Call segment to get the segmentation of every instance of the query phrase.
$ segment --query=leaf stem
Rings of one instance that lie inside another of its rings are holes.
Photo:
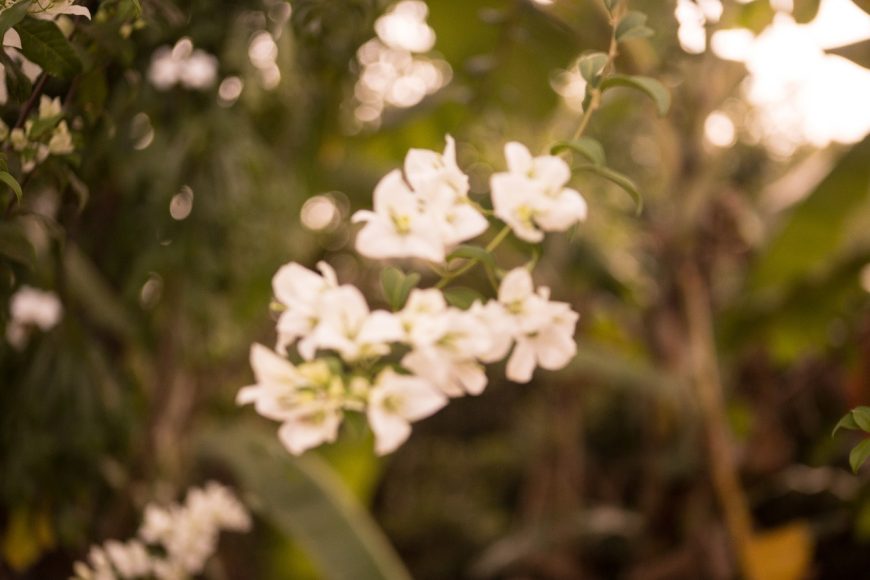
[[[573,135],[573,139],[578,139],[586,130],[593,114],[600,105],[602,92],[598,85],[590,88],[590,97],[588,105],[585,109],[581,118],[578,126]],[[602,70],[602,76],[611,70],[618,53],[618,43],[616,37],[616,27],[619,17],[615,14],[611,16],[611,36],[610,43],[607,55],[607,60]]]

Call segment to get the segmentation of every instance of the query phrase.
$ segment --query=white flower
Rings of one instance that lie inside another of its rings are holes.
[[[254,403],[257,412],[270,419],[283,422],[279,432],[279,438],[291,454],[298,455],[311,448],[336,439],[342,418],[341,401],[337,395],[341,390],[340,379],[332,376],[323,360],[297,367],[258,343],[251,347],[250,360],[257,384],[242,388],[236,398],[238,404]]]
[[[63,308],[56,294],[27,286],[23,286],[10,298],[10,311],[11,317],[6,328],[6,339],[15,348],[19,350],[25,347],[31,330],[36,327],[43,331],[50,330],[59,322],[63,314]]]
[[[402,365],[416,375],[424,377],[432,384],[447,395],[453,397],[469,394],[478,395],[483,391],[487,383],[486,374],[477,360],[491,349],[491,340],[489,334],[475,314],[450,307],[439,318],[444,321],[444,330],[437,340],[429,344],[424,344],[407,354],[402,360]]]
[[[48,143],[48,149],[51,155],[67,155],[73,153],[75,149],[69,129],[65,120],[61,120],[55,128]]]
[[[400,340],[403,334],[400,322],[396,316],[383,310],[371,312],[361,292],[355,286],[343,285],[326,293],[322,299],[320,320],[312,335],[312,339],[318,348],[337,351],[345,361],[352,362],[365,358],[387,354],[390,350],[388,343]]]
[[[105,552],[118,574],[122,578],[139,578],[148,576],[152,569],[152,560],[143,543],[134,539],[124,543],[113,540],[107,541],[104,546]]]
[[[512,228],[517,236],[529,242],[540,242],[544,231],[564,231],[574,224],[585,219],[587,211],[585,200],[578,192],[565,186],[570,178],[570,169],[562,159],[554,156],[533,157],[525,146],[516,142],[510,142],[504,147],[509,171],[495,174],[491,177],[492,200],[495,214]]]
[[[385,369],[378,376],[369,394],[369,403],[367,417],[375,436],[375,450],[380,456],[392,452],[408,438],[411,432],[410,423],[432,415],[447,403],[447,398],[423,379],[415,376],[401,375],[390,369]]]
[[[279,353],[286,354],[286,347],[294,342],[299,338],[303,338],[298,348],[304,358],[309,359],[313,357],[316,345],[310,336],[319,321],[322,299],[327,291],[338,286],[335,271],[326,263],[321,261],[317,265],[320,275],[294,262],[282,266],[274,276],[272,282],[274,297],[287,308],[281,315],[277,324],[278,339],[276,349]]]
[[[557,370],[567,365],[576,353],[576,344],[572,338],[579,315],[566,303],[549,301],[549,288],[541,287],[535,293],[530,273],[525,268],[517,268],[507,274],[499,287],[498,299],[507,313],[513,320],[516,344],[507,365],[506,373],[509,380],[524,383],[531,379],[535,365],[550,370]]]
[[[413,190],[424,200],[426,211],[436,220],[444,243],[448,246],[454,245],[475,237],[484,232],[488,226],[487,220],[468,200],[469,179],[459,168],[456,161],[455,140],[448,134],[446,138],[447,143],[443,154],[428,150],[418,149],[411,149],[405,157],[405,175]]]
[[[444,315],[447,309],[447,304],[443,294],[440,290],[432,288],[430,289],[415,289],[411,291],[404,307],[397,315],[404,333],[403,341],[414,347],[424,347],[432,345],[447,332],[447,321]]]
[[[247,531],[251,524],[250,517],[247,510],[228,488],[214,481],[210,481],[203,488],[195,488],[190,491],[186,499],[187,508],[200,520],[209,520],[214,528],[223,530],[240,531]]]
[[[504,359],[510,350],[515,332],[515,323],[502,304],[495,300],[491,300],[484,304],[476,301],[469,310],[470,314],[477,318],[479,326],[489,333],[489,349],[479,354],[477,358],[483,363],[492,363]]]
[[[83,16],[88,19],[92,17],[87,7],[75,5],[73,0],[35,0],[28,9],[29,14],[36,18],[46,20],[54,20],[60,15]]]
[[[386,175],[376,186],[373,196],[374,211],[362,210],[355,213],[352,218],[353,222],[365,222],[365,226],[359,231],[356,241],[356,248],[359,253],[370,258],[392,258],[415,257],[438,263],[443,262],[445,257],[445,247],[435,220],[421,206],[420,199],[408,187],[403,180],[399,170],[394,170]]]

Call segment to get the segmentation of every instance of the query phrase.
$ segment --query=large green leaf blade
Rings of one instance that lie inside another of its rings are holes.
[[[294,457],[281,447],[276,436],[245,427],[234,427],[208,432],[202,437],[200,447],[204,457],[219,461],[231,469],[244,493],[252,499],[252,507],[262,517],[298,541],[325,577],[334,580],[378,579],[385,580],[410,580],[410,576],[386,538],[362,506],[352,497],[326,463],[313,454]]]
[[[49,74],[60,78],[67,79],[79,73],[82,67],[79,59],[71,45],[54,22],[27,17],[20,21],[15,28],[21,37],[22,51],[27,58],[39,65]]]
[[[658,111],[661,116],[667,114],[671,104],[671,98],[670,93],[660,81],[649,77],[634,75],[613,75],[604,79],[601,84],[602,90],[617,87],[628,87],[643,92],[655,102]]]
[[[13,27],[21,21],[27,15],[27,11],[33,0],[22,0],[5,9],[0,12],[0,39],[5,35],[6,31]]]
[[[854,473],[857,473],[860,468],[870,456],[870,439],[866,439],[858,444],[851,452],[849,457],[850,465]]]

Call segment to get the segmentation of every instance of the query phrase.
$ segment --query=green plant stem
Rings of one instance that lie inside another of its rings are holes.
[[[588,106],[585,109],[573,137],[575,140],[582,136],[587,128],[593,114],[597,110],[601,103],[602,90],[597,86],[590,88],[590,97]],[[614,62],[618,54],[618,43],[616,37],[616,25],[619,19],[619,15],[615,14],[611,16],[611,38],[607,56],[607,60],[602,71],[602,77],[613,68]]]
[[[436,288],[440,289],[445,287],[449,282],[464,274],[477,264],[479,260],[472,258],[463,266],[457,270],[447,274],[436,284]],[[485,246],[485,251],[492,252],[504,241],[511,231],[510,226],[505,225],[491,241]]]

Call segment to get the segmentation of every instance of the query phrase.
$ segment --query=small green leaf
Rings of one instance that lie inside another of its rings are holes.
[[[870,433],[870,407],[862,406],[852,410],[851,414],[855,422],[860,429],[866,432]]]
[[[393,311],[400,310],[404,305],[411,290],[419,283],[421,276],[417,273],[406,274],[397,268],[391,266],[384,269],[381,273],[381,284],[385,299]]]
[[[15,194],[19,203],[22,201],[23,195],[22,189],[20,185],[16,179],[7,171],[0,171],[0,180],[10,188]]]
[[[614,183],[630,194],[636,205],[636,214],[639,216],[643,208],[643,199],[636,185],[631,179],[624,175],[607,167],[590,164],[582,164],[575,167],[575,170],[592,172]]]
[[[620,37],[620,41],[623,41],[636,38],[647,38],[651,37],[655,35],[655,31],[651,28],[646,26],[638,26],[627,31]]]
[[[15,28],[21,37],[22,51],[26,57],[43,68],[47,73],[60,78],[68,79],[81,71],[81,63],[73,48],[54,22],[27,17],[20,21]]]
[[[29,266],[35,261],[36,255],[33,247],[26,235],[23,228],[19,222],[5,222],[0,224],[0,255],[10,260]]]
[[[444,290],[444,296],[446,301],[453,306],[464,310],[469,308],[475,301],[482,301],[483,297],[478,291],[465,287],[451,287]]]
[[[30,128],[28,135],[31,140],[37,140],[51,131],[56,127],[59,121],[63,118],[63,114],[55,115],[54,116],[34,119],[32,126]]]
[[[870,439],[866,439],[853,448],[849,456],[850,465],[854,473],[857,473],[859,469],[870,456]]]
[[[668,112],[671,102],[670,92],[657,80],[649,77],[641,76],[613,75],[604,79],[601,85],[602,90],[615,87],[626,87],[633,88],[642,92],[649,96],[656,104],[659,114],[663,116]]]
[[[837,432],[841,429],[851,430],[855,430],[860,429],[854,418],[851,410],[846,415],[842,417],[835,427],[832,432],[832,436],[836,435]]]
[[[606,159],[604,149],[598,141],[589,137],[582,137],[569,141],[560,141],[551,147],[551,154],[557,154],[566,151],[572,151],[581,154],[594,164],[601,166],[606,164]]]
[[[600,52],[594,52],[581,56],[578,62],[578,67],[582,77],[588,82],[594,84],[597,82],[599,76],[606,65],[608,60],[607,54]]]
[[[469,245],[460,245],[447,255],[448,262],[453,259],[464,259],[473,260],[481,263],[487,267],[492,269],[496,269],[496,264],[492,255],[483,248],[479,246]]]
[[[33,0],[22,0],[5,9],[0,12],[0,39],[5,35],[6,31],[13,27],[17,24],[27,15],[27,11]]]
[[[608,12],[612,13],[614,8],[615,8],[619,1],[620,0],[603,0],[605,6],[608,11]]]
[[[631,37],[632,31],[639,28],[646,28],[647,15],[641,12],[635,11],[628,11],[622,18],[617,25],[615,32],[615,37],[618,42]]]

